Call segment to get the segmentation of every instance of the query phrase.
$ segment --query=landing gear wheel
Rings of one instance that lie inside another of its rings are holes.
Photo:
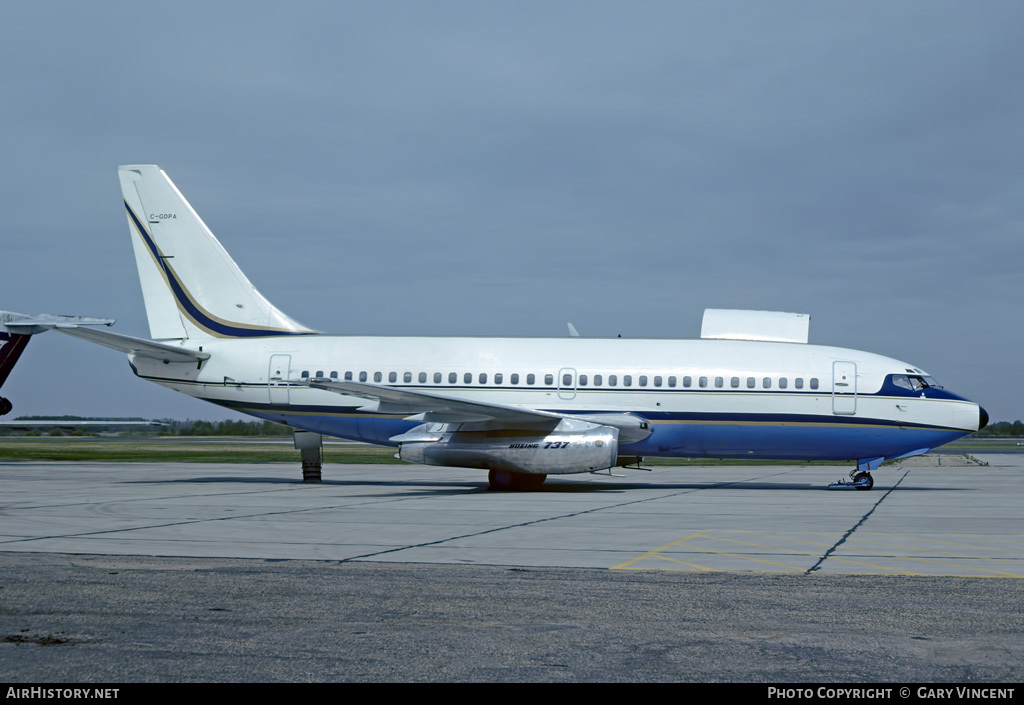
[[[868,472],[859,472],[854,474],[852,478],[857,490],[870,490],[873,486],[873,476]]]
[[[546,479],[546,474],[534,474],[516,473],[499,470],[490,470],[488,476],[489,484],[488,491],[527,491],[539,489]]]

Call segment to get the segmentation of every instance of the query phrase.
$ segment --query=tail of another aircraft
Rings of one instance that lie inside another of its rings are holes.
[[[29,340],[31,335],[20,334],[9,332],[0,322],[0,388],[16,364]],[[12,408],[11,402],[0,396],[0,417],[10,412]],[[2,315],[8,312],[0,312]]]
[[[314,332],[284,314],[259,293],[163,171],[156,165],[119,166],[119,176],[152,338],[157,340],[253,337],[308,334]]]

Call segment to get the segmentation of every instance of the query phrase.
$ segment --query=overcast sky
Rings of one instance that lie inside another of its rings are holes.
[[[117,317],[116,332],[149,337],[116,174],[117,164],[156,163],[164,168],[258,288],[278,307],[305,324],[330,333],[564,336],[569,320],[586,336],[698,337],[703,308],[753,308],[811,313],[811,342],[857,348],[895,357],[926,369],[949,388],[986,406],[994,421],[1024,418],[1021,400],[1024,280],[1024,2],[528,2],[13,2],[0,3],[0,243],[0,309]],[[121,354],[53,333],[36,337],[3,389],[15,413],[230,419],[228,412],[137,380]]]

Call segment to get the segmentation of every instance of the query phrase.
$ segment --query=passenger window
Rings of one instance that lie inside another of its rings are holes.
[[[467,385],[472,383],[472,374],[467,372],[468,373],[464,373],[464,384],[468,384]]]
[[[579,385],[582,386],[587,386],[588,376],[584,374],[583,374],[579,376]]]
[[[501,373],[496,373],[494,377],[494,383],[497,384],[501,384],[503,380],[503,374]]]
[[[668,379],[668,385],[671,389],[672,388],[676,387],[677,383],[677,378],[674,376],[669,376]]]
[[[739,386],[740,381],[738,377],[732,377],[730,381],[731,387],[734,388],[738,388]]]
[[[383,373],[379,371],[375,371],[373,376],[374,382],[381,382],[383,378],[382,374]]]
[[[794,385],[796,389],[802,389],[804,385],[804,382],[802,378],[796,378],[794,381]]]
[[[609,386],[617,386],[617,375],[609,375],[609,379],[608,382]]]
[[[563,374],[562,381],[562,386],[565,388],[569,388],[573,386],[572,379],[572,375],[568,373]]]
[[[486,384],[487,382],[488,375],[485,373],[480,373],[478,378],[480,384]]]
[[[786,377],[780,377],[779,382],[779,389],[783,389],[787,388],[788,384],[788,381]]]
[[[699,378],[699,387],[704,388],[706,388],[708,383],[708,378],[703,376]]]
[[[307,378],[309,377],[309,373],[308,370],[303,370],[300,375],[301,378]]]
[[[715,387],[718,388],[722,388],[724,385],[724,378],[722,377],[716,377],[715,380]]]
[[[352,381],[353,377],[353,375],[351,371],[346,371],[344,375],[344,379],[347,381]]]
[[[435,372],[433,376],[433,381],[436,385],[441,383],[443,378],[442,373],[438,372]]]
[[[412,381],[412,373],[407,371],[403,375],[403,381],[407,383],[413,382]]]
[[[516,385],[520,384],[519,383],[519,375],[518,373],[514,373],[510,375],[510,380],[511,384]]]
[[[630,375],[624,375],[623,378],[623,386],[624,386],[628,387],[632,385],[632,376]]]
[[[322,378],[324,375],[322,370],[318,370],[315,376],[318,378]]]
[[[418,381],[421,385],[422,384],[427,382],[428,377],[427,373],[423,372],[418,373]]]
[[[527,385],[531,385],[535,384],[535,378],[536,380],[535,374],[531,373],[527,375]]]
[[[683,387],[686,388],[690,388],[692,385],[692,377],[690,376],[684,376],[683,379]]]
[[[594,385],[597,386],[601,386],[602,382],[602,375],[598,374],[594,376]]]
[[[389,383],[393,383],[397,381],[397,373],[393,371],[389,373],[388,379]]]
[[[767,377],[764,377],[762,381],[762,385],[764,389],[770,389],[772,385],[772,383],[771,378]]]
[[[756,384],[756,381],[754,377],[748,377],[746,383],[747,388],[751,389],[755,388]]]
[[[819,387],[819,382],[818,378],[811,378],[810,381],[810,388],[813,389],[818,389]]]
[[[453,372],[450,372],[448,378],[448,383],[451,384],[456,384],[457,382],[457,373]]]
[[[367,380],[367,372],[363,371],[362,370],[359,374],[359,381],[362,382],[366,382]]]
[[[544,378],[544,384],[549,386],[553,385],[553,375],[549,374],[546,374]]]

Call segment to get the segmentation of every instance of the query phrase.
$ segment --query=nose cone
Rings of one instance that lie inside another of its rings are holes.
[[[989,422],[989,416],[985,410],[985,409],[979,406],[979,422],[978,429],[979,431],[985,427]]]

